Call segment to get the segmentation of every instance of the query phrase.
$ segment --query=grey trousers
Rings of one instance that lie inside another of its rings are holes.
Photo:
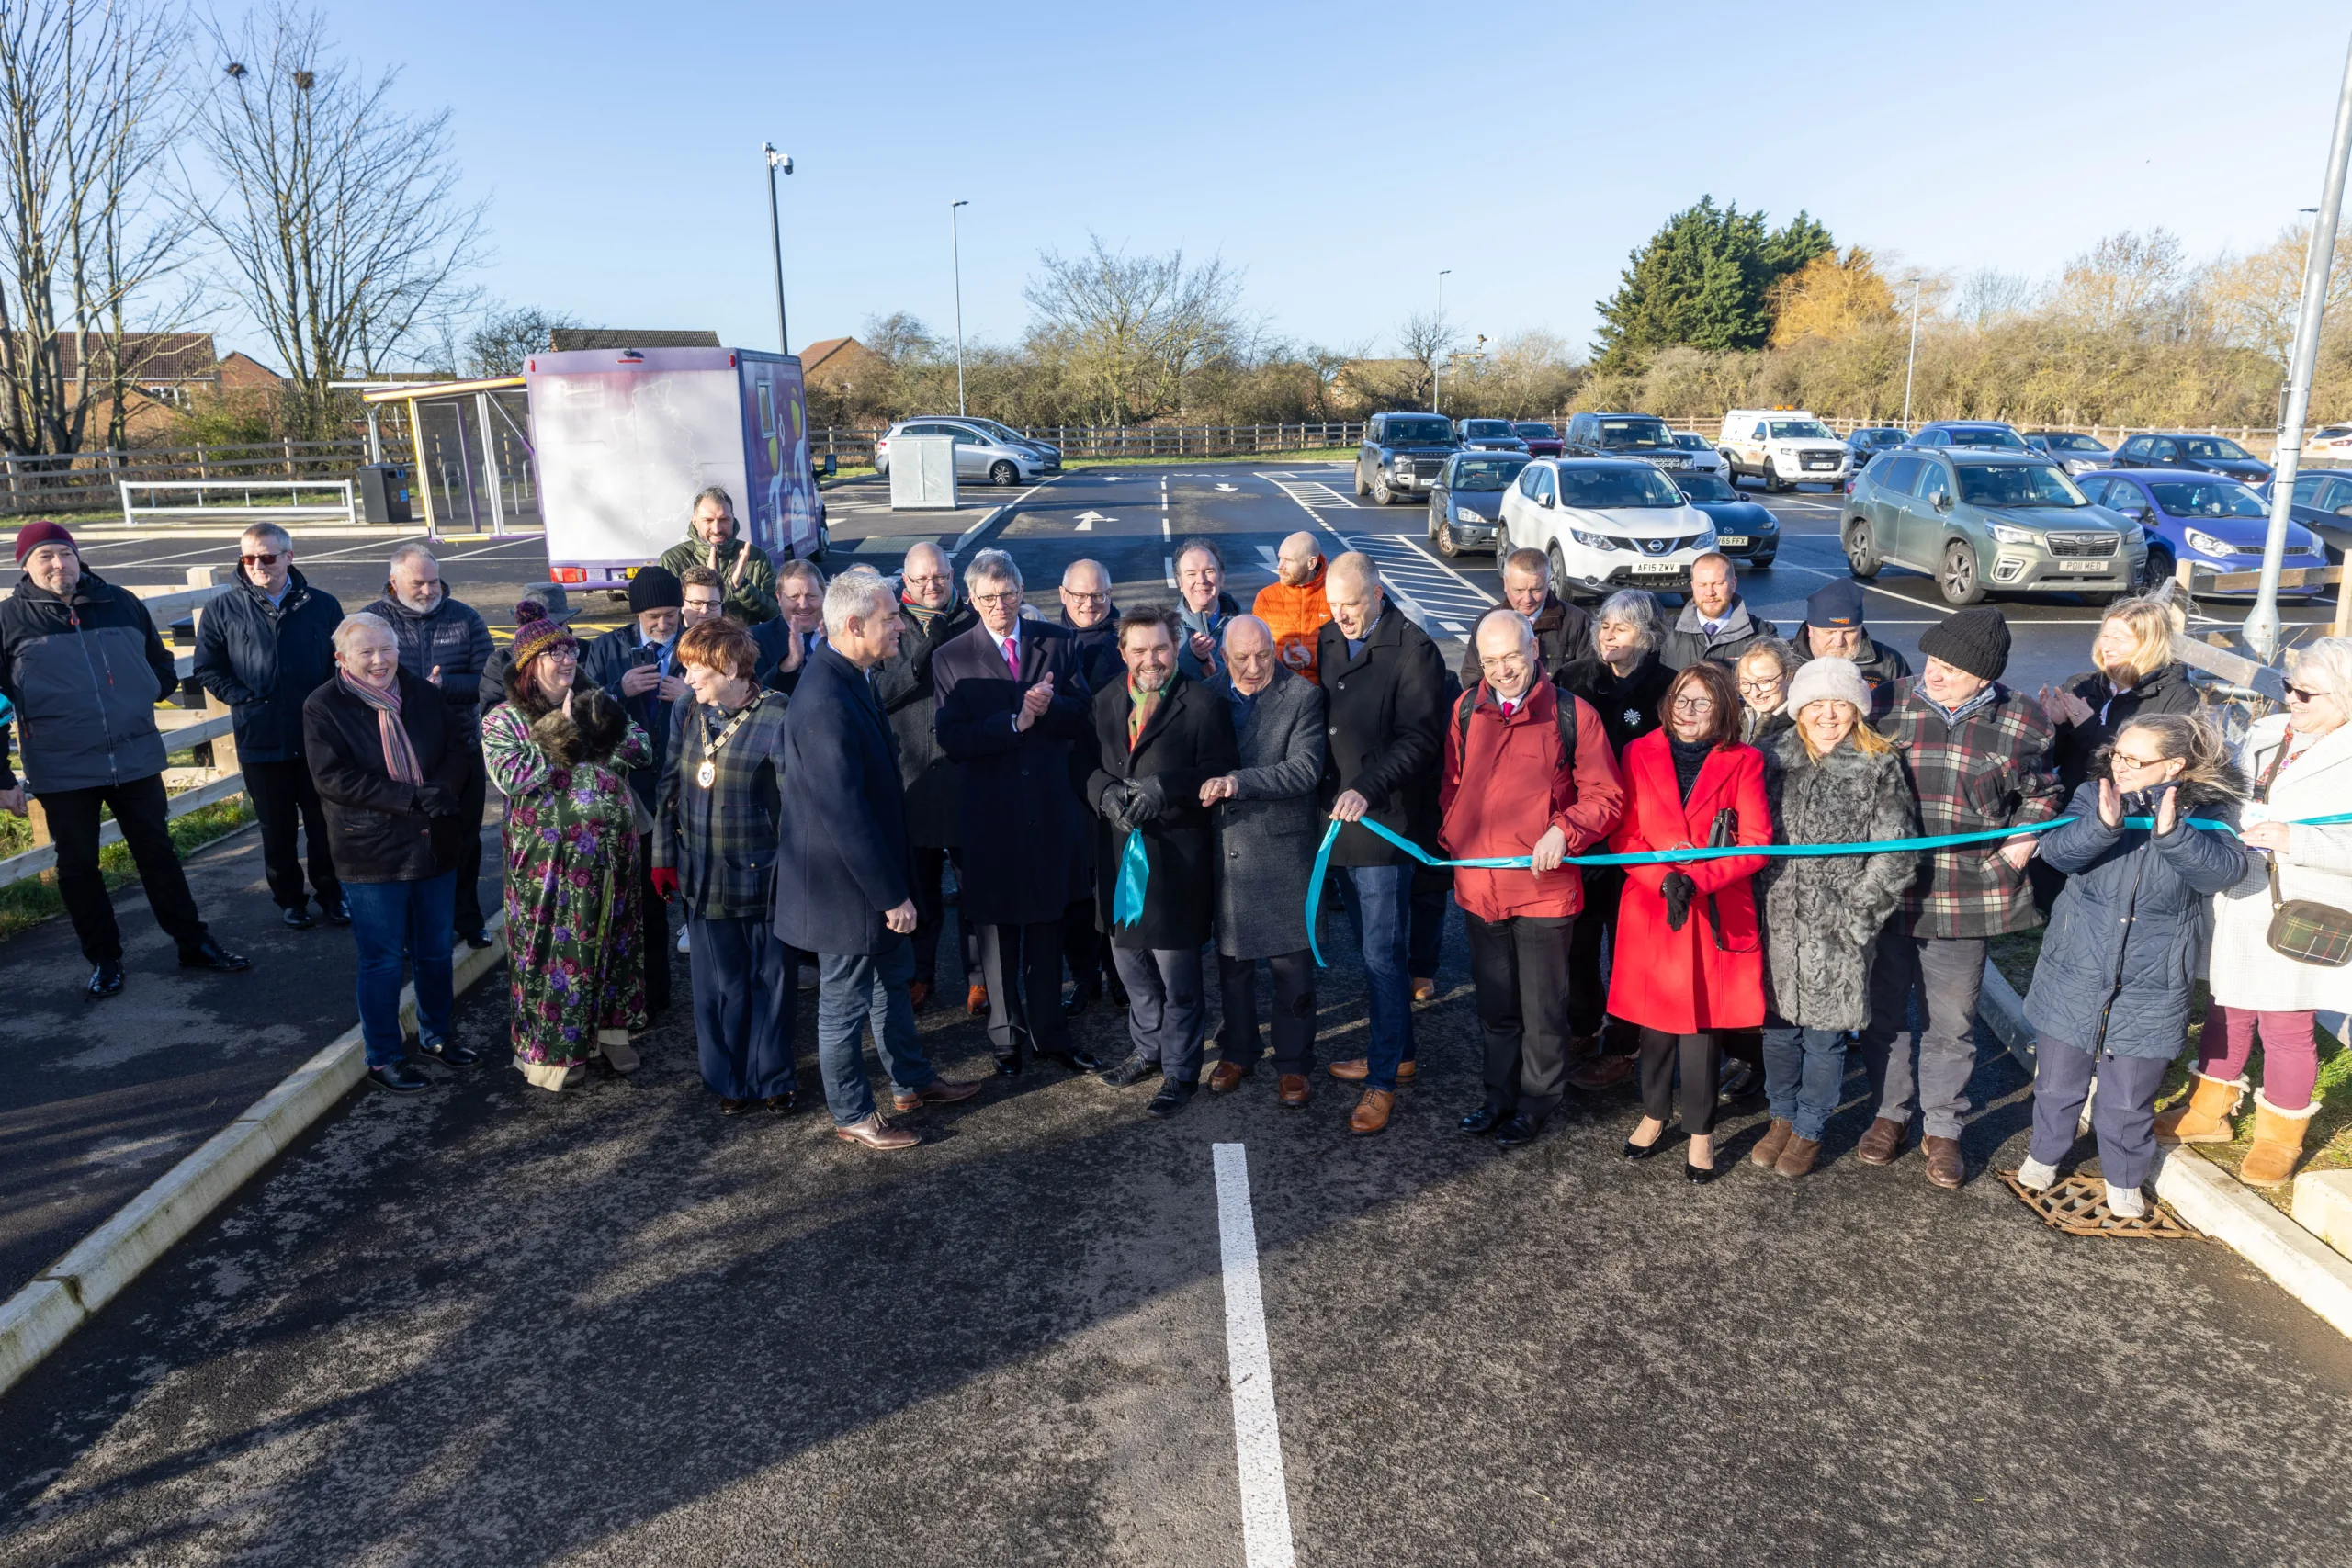
[[[1129,1030],[1136,1055],[1146,1063],[1159,1066],[1166,1080],[1190,1085],[1197,1083],[1203,1066],[1205,1018],[1203,963],[1200,949],[1153,950],[1114,946],[1113,953],[1117,972],[1129,995]]]
[[[1860,1042],[1877,1117],[1909,1124],[1915,1108],[1920,1115],[1926,1135],[1958,1138],[1970,1106],[1966,1091],[1976,1063],[1975,1016],[1987,946],[1984,939],[1913,938],[1892,925],[1882,933],[1870,983],[1870,1017]],[[1911,998],[1918,994],[1923,1024],[1917,1042],[1916,1074],[1909,1026]]]

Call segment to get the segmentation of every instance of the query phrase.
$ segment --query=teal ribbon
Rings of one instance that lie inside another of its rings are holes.
[[[1703,847],[1564,857],[1562,866],[1615,866],[1687,863],[1732,857],[1815,858],[1890,852],[1926,852],[2041,834],[2077,819],[2070,816],[2029,825],[1964,833],[1849,843]],[[1441,860],[1367,817],[1357,824],[1430,868],[1521,869],[1532,866],[1532,855]],[[1317,966],[1326,966],[1315,936],[1330,852],[1343,824],[1335,819],[1329,822],[1313,863],[1305,908],[1311,952]],[[2352,812],[2300,819],[2287,825],[2325,826],[2352,824]],[[2185,825],[2201,829],[2236,832],[2230,824],[2215,819],[2190,818]],[[2124,817],[2119,827],[2153,830],[2154,817]]]
[[[1113,914],[1114,927],[1125,927],[1136,923],[1143,916],[1149,873],[1148,855],[1143,833],[1130,830],[1125,840],[1114,889]],[[1322,863],[1317,862],[1318,879]]]

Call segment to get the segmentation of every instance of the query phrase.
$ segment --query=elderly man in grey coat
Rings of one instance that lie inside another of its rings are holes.
[[[1272,1026],[1279,1104],[1293,1110],[1307,1105],[1316,1010],[1305,905],[1321,817],[1315,795],[1325,763],[1325,698],[1321,688],[1283,666],[1270,626],[1253,615],[1229,621],[1224,632],[1225,671],[1211,684],[1229,705],[1241,762],[1236,771],[1203,783],[1201,802],[1214,807],[1217,838],[1216,936],[1225,1022],[1208,1086],[1212,1093],[1228,1093],[1253,1071],[1261,1053],[1256,989],[1258,964],[1263,959],[1272,973]]]

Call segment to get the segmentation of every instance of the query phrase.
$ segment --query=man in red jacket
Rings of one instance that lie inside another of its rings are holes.
[[[1502,1147],[1532,1143],[1562,1098],[1566,1039],[1570,933],[1582,903],[1582,878],[1562,861],[1605,839],[1620,820],[1625,799],[1605,730],[1591,707],[1542,678],[1541,650],[1532,624],[1513,610],[1498,607],[1480,619],[1473,640],[1483,679],[1457,701],[1446,724],[1441,790],[1442,845],[1453,859],[1531,856],[1529,869],[1457,868],[1453,896],[1464,913],[1486,1057],[1484,1104],[1459,1122],[1465,1134],[1492,1134]]]

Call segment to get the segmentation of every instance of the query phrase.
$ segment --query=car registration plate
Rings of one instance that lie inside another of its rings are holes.
[[[2107,560],[2064,560],[2058,563],[2061,571],[2081,573],[2107,573],[2111,570],[2112,563]]]
[[[1751,544],[1749,536],[1718,536],[1718,546],[1728,547],[1745,547]]]
[[[1657,575],[1679,574],[1687,570],[1684,564],[1662,562],[1639,562],[1633,565],[1632,570],[1634,574]]]

